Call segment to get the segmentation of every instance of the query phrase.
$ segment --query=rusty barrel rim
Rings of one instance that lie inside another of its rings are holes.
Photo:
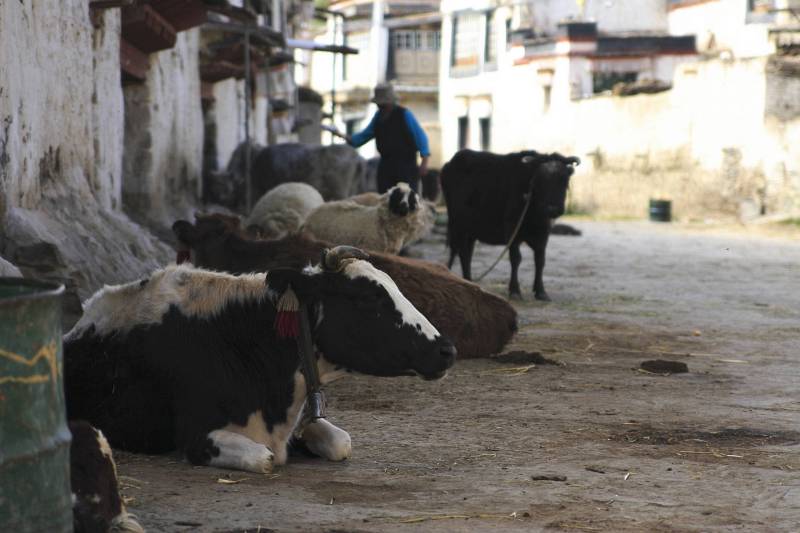
[[[52,283],[33,279],[29,279],[17,277],[0,277],[0,306],[11,305],[24,301],[52,298],[63,295],[65,288],[63,284]],[[16,294],[5,295],[5,290],[10,288],[24,289]]]

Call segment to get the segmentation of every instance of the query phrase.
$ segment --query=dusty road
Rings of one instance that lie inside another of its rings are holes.
[[[574,222],[584,232],[582,237],[552,237],[544,281],[553,303],[531,302],[532,264],[530,251],[525,250],[521,280],[528,301],[519,304],[520,330],[508,351],[538,352],[561,365],[502,364],[484,359],[459,362],[446,379],[433,383],[412,379],[348,378],[328,388],[331,420],[351,433],[354,449],[352,460],[337,464],[298,458],[269,476],[193,467],[174,457],[145,457],[119,453],[119,468],[130,507],[149,531],[390,531],[760,531],[800,531],[800,241],[698,233],[649,223]],[[665,376],[638,371],[641,361],[660,358],[687,363],[690,372]],[[505,260],[483,285],[504,294],[509,269]],[[501,249],[479,245],[473,271],[481,273]],[[444,259],[442,240],[434,239],[420,247],[428,258]],[[218,482],[220,478],[242,480],[234,484]]]

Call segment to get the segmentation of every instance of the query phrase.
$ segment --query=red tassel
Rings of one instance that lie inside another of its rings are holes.
[[[276,305],[277,312],[274,324],[275,329],[279,338],[299,338],[300,326],[299,312],[300,306],[296,295],[289,285],[284,293],[279,299]]]
[[[277,313],[274,326],[277,334],[279,338],[297,338],[299,335],[299,312],[295,311],[281,311]]]

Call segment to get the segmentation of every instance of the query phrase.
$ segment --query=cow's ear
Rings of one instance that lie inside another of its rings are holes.
[[[178,239],[180,241],[186,244],[192,244],[196,243],[198,239],[197,230],[195,226],[189,222],[184,220],[177,220],[172,227],[173,232]]]
[[[297,295],[301,302],[307,302],[314,294],[318,276],[309,275],[295,269],[283,268],[277,268],[269,271],[266,276],[266,284],[268,288],[279,296],[283,295],[291,287],[292,291]]]

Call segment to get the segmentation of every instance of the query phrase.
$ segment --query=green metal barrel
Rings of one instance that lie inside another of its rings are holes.
[[[72,520],[69,463],[70,434],[67,427],[62,379],[61,300],[65,289],[61,286],[17,278],[0,278],[0,532],[72,532]]]
[[[652,199],[649,202],[649,220],[657,222],[671,222],[671,201],[668,200]]]

